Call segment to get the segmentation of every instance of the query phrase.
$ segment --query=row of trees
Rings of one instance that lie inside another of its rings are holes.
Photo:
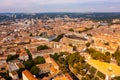
[[[37,47],[37,51],[41,50],[50,49],[48,46],[44,45],[41,45]]]
[[[67,58],[68,64],[74,69],[74,73],[77,74],[78,73],[82,75],[84,74],[83,69],[86,62],[85,63],[85,58],[80,55],[79,52],[75,52],[75,53],[68,55]]]
[[[56,61],[59,66],[61,71],[64,73],[68,72],[68,69],[66,68],[67,64],[66,58],[64,58],[67,56],[68,52],[62,52],[60,53],[56,53],[52,55],[53,54],[49,55]],[[64,55],[65,57],[62,56]]]
[[[19,55],[20,54],[15,54],[17,55],[8,55],[7,58],[6,62],[7,60],[7,62],[10,61],[17,59],[18,59]]]
[[[103,53],[92,48],[88,48],[90,49],[87,49],[88,53],[90,54],[92,58],[98,60],[110,63],[111,59],[110,61],[111,57],[111,56],[109,52]]]
[[[116,60],[119,66],[120,66],[120,51],[118,50],[117,49],[113,56]]]
[[[59,64],[60,68],[63,72],[64,73],[69,72],[67,68],[69,67],[67,66],[72,66],[76,71],[76,73],[81,72],[85,63],[85,58],[81,56],[80,55],[78,52],[72,54],[66,52],[62,53],[58,53],[60,54],[56,53],[53,55],[50,56]],[[63,58],[63,56],[64,56],[64,57]]]
[[[85,63],[85,58],[80,55],[79,52],[76,52],[67,56],[67,60],[69,65],[74,66],[74,64],[81,63],[79,64]]]
[[[116,60],[118,65],[120,66],[120,51],[118,46],[118,48],[112,55],[110,54],[112,53],[108,52],[103,53],[92,48],[87,49],[88,53],[90,54],[92,58],[98,60],[110,63],[111,59],[111,58],[115,58],[115,60]]]
[[[32,56],[29,50],[30,49],[25,49],[26,52],[30,60],[31,58],[32,60]]]

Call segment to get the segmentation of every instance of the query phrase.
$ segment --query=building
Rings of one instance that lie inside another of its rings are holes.
[[[24,65],[22,63],[18,62],[19,63],[15,63],[16,67],[19,69],[24,68]]]
[[[8,65],[9,72],[17,71],[19,69],[16,65],[15,63],[11,62],[9,62]]]
[[[23,80],[39,80],[33,76],[28,70],[24,70],[22,73],[22,76]]]
[[[49,42],[56,38],[56,35],[52,35],[52,36],[47,37],[49,36],[45,37],[38,36],[34,38],[38,40],[43,40]]]
[[[58,53],[63,52],[67,52],[72,53],[73,51],[73,47],[64,45],[65,46],[62,46],[58,48],[54,48],[50,49],[42,50],[35,52],[37,51],[32,51],[30,50],[33,58],[36,58],[38,56],[42,56],[50,54]]]
[[[28,56],[27,53],[22,53],[20,54],[19,55],[19,59],[24,61],[28,60]]]
[[[99,61],[97,60],[93,60],[91,59],[87,61],[87,62],[90,67],[89,71],[87,73],[94,75],[94,77],[95,77],[101,80],[119,80],[120,78],[120,66],[117,66],[117,65],[104,62]],[[114,79],[117,78],[118,78],[119,76],[119,79]]]
[[[40,70],[39,74],[48,73],[50,72],[50,67],[51,69],[52,65],[53,64],[47,63],[43,64],[40,64],[36,65]]]
[[[44,56],[46,63],[51,63],[53,65],[54,69],[59,70],[59,66],[58,65],[49,55],[46,55]]]
[[[55,73],[48,77],[50,78],[47,80],[72,80],[70,79],[59,70],[55,72]]]
[[[0,63],[6,63],[7,55],[3,55],[5,56],[1,56],[0,59]]]
[[[3,73],[7,71],[8,69],[8,67],[6,63],[0,63],[0,73]]]
[[[13,80],[18,80],[19,79],[18,74],[16,71],[12,71],[14,72],[10,72],[9,74],[10,78],[11,76]]]

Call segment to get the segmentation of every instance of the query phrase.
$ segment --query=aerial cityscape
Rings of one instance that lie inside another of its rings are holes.
[[[1,0],[0,5],[0,80],[120,80],[120,8],[119,10],[120,5],[120,1],[118,0],[111,1],[107,0],[67,0],[50,0],[52,1],[46,0],[26,0],[28,1],[22,0],[19,1],[15,0]]]

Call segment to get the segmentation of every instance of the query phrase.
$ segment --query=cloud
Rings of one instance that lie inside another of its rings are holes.
[[[120,0],[110,0],[112,1],[108,0],[1,0],[0,5],[0,12],[83,12],[90,11],[88,12],[93,11],[91,12],[95,11],[93,12],[97,11],[101,12],[102,11],[118,11],[118,12],[120,11],[119,8]]]

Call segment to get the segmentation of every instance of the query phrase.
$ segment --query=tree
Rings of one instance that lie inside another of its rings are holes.
[[[33,66],[30,71],[33,75],[35,75],[39,74],[40,70],[37,66]]]
[[[109,42],[105,42],[104,45],[109,46]]]
[[[110,56],[110,52],[105,52],[106,57],[107,56]]]
[[[73,49],[74,51],[78,51],[77,50],[76,46],[74,46],[71,44],[68,45],[74,48]]]
[[[105,62],[110,63],[111,59],[111,57],[110,56],[106,56],[104,59]]]
[[[45,61],[44,57],[39,56],[34,59],[35,64],[41,64],[45,63]]]
[[[28,54],[30,60],[31,58],[32,60],[32,56],[29,50],[30,49],[25,49],[27,54]]]
[[[86,80],[86,78],[84,77],[82,77],[81,80]]]
[[[90,42],[87,42],[86,45],[86,47],[89,47],[90,46]]]
[[[33,60],[29,60],[31,59],[28,60],[23,63],[26,69],[30,70],[35,64],[34,64]]]
[[[2,46],[0,46],[0,49],[2,49]]]
[[[74,74],[78,75],[77,74],[79,71],[76,69],[73,69]]]
[[[119,66],[120,64],[120,51],[117,50],[114,54],[114,56]]]
[[[81,57],[77,51],[76,53],[74,53],[70,55],[67,57],[68,61],[68,64],[72,66],[76,63],[80,62],[81,64],[85,62],[84,60],[85,60],[82,56]]]
[[[12,60],[13,56],[12,55],[8,55],[7,58],[7,62]]]
[[[26,70],[24,69],[26,68],[20,68],[17,72],[20,79],[22,76],[22,71]]]
[[[51,49],[47,46],[45,45],[41,45],[37,47],[37,50],[40,50]]]
[[[56,53],[53,55],[50,56],[57,61],[59,60],[60,55],[57,54],[59,53]]]
[[[7,57],[7,61],[6,59],[7,62],[13,60],[17,59],[19,56],[19,54],[14,54],[16,55],[8,55]]]
[[[5,77],[5,80],[12,80],[12,78],[10,77],[8,72],[0,72],[0,77],[1,75],[4,79]]]
[[[31,32],[30,35],[31,36],[33,36]]]
[[[88,33],[87,35],[92,37],[92,34]]]
[[[9,75],[4,78],[7,80],[12,80],[12,79]]]
[[[76,51],[77,51],[77,50],[76,46],[73,46],[73,50]]]
[[[71,28],[70,27],[69,31],[73,32],[75,31]]]
[[[86,51],[88,51],[92,58],[98,60],[103,61],[107,60],[105,59],[106,57],[107,56],[103,54],[103,53],[92,48],[90,48]]]
[[[105,57],[104,61],[110,63],[111,59],[111,55],[110,52],[105,52]]]
[[[59,62],[63,64],[64,64],[65,59],[63,58],[59,58]]]

